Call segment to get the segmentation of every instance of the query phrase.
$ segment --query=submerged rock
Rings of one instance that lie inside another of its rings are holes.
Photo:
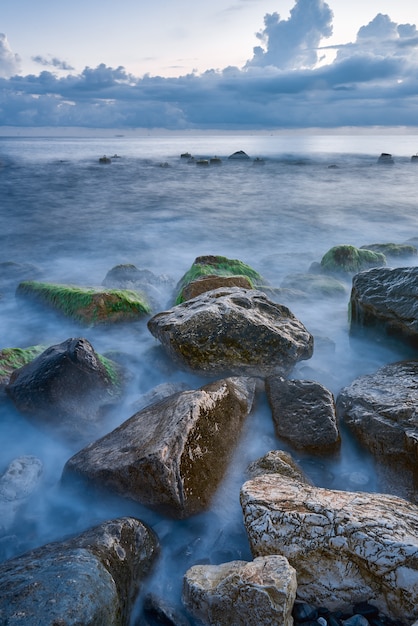
[[[228,157],[228,159],[235,160],[249,160],[250,158],[247,153],[244,152],[246,151],[240,150],[235,152]]]
[[[11,528],[19,511],[33,493],[38,489],[43,470],[43,463],[36,457],[27,455],[16,458],[10,463],[5,471],[0,478],[0,537]]]
[[[149,302],[154,310],[158,310],[161,306],[165,306],[167,301],[169,292],[172,290],[174,281],[167,275],[157,275],[146,269],[140,269],[132,264],[119,264],[108,271],[102,283],[103,286],[114,289],[131,290],[145,294]]]
[[[335,278],[324,274],[310,273],[302,274],[301,273],[288,275],[284,278],[280,286],[285,289],[299,291],[306,295],[321,297],[338,297],[346,294],[347,290],[344,284]]]
[[[294,448],[319,453],[326,453],[337,449],[340,444],[340,435],[337,422],[335,403],[333,395],[330,391],[320,384],[314,381],[302,380],[286,380],[277,376],[273,376],[266,379],[266,391],[272,411],[273,418],[277,435],[289,442]]]
[[[360,335],[372,330],[376,332],[381,337],[385,335],[406,342],[408,346],[418,349],[418,267],[394,268],[396,269],[384,268],[374,269],[356,275],[353,279],[350,301],[351,322],[350,331],[352,335]]]
[[[418,249],[416,246],[409,244],[381,243],[377,243],[373,244],[365,245],[359,249],[366,249],[370,250],[384,254],[387,259],[397,259],[397,260],[405,258],[407,259],[418,255]]]
[[[183,585],[183,602],[192,615],[206,626],[269,626],[279,624],[283,626],[293,626],[293,621],[291,613],[296,594],[297,581],[294,568],[290,566],[286,558],[278,555],[255,558],[253,562],[235,561],[218,565],[195,565],[185,573]]]
[[[268,474],[246,482],[241,489],[241,504],[253,556],[284,555],[295,569],[298,583],[297,599],[318,606],[326,606],[331,610],[342,609],[367,599],[391,618],[411,621],[418,618],[418,510],[416,506],[398,497],[381,494],[339,491],[317,488],[283,476]]]
[[[386,266],[386,258],[382,253],[369,250],[361,249],[351,245],[339,245],[330,249],[321,259],[320,265],[323,272],[341,274],[354,274],[375,267]]]
[[[178,366],[205,375],[236,375],[263,376],[274,373],[287,374],[299,360],[309,359],[313,352],[313,337],[287,307],[270,301],[261,291],[236,288],[225,289],[221,288],[206,293],[164,312],[159,313],[149,320],[148,327],[151,333],[160,340],[167,352]]]
[[[81,624],[85,626],[127,626],[134,602],[142,583],[158,555],[158,542],[152,531],[141,522],[133,518],[126,517],[105,522],[73,538],[60,542],[51,543],[0,564],[0,623],[21,626],[38,623],[44,626],[72,625]]]
[[[79,477],[176,518],[184,518],[206,509],[223,476],[239,438],[241,427],[252,406],[255,388],[255,380],[246,378],[229,378],[206,385],[200,389],[181,392],[148,407],[137,413],[112,432],[78,452],[65,465],[63,475],[65,481]]]
[[[50,306],[61,313],[77,321],[91,326],[110,323],[132,321],[140,319],[151,313],[151,308],[144,295],[134,291],[83,287],[71,285],[57,284],[32,281],[25,281],[20,283],[16,291],[17,297],[27,297]]]
[[[12,373],[6,391],[19,411],[30,418],[36,425],[70,439],[87,440],[98,433],[97,429],[109,405],[115,402],[120,397],[122,388],[121,370],[115,363],[98,355],[88,340],[83,338],[70,338],[60,344],[51,346],[27,364]]]

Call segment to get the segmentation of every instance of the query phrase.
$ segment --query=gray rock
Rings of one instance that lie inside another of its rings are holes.
[[[365,331],[378,330],[380,334],[403,340],[411,347],[418,349],[418,267],[392,268],[377,268],[354,275],[350,300],[351,320],[350,331],[352,335],[362,335]]]
[[[277,435],[289,442],[295,449],[324,453],[333,451],[340,446],[340,435],[337,423],[335,403],[333,395],[330,391],[317,382],[305,380],[285,380],[277,376],[271,376],[266,381],[266,391],[272,411],[273,418]]]
[[[49,347],[30,362],[12,373],[6,391],[19,411],[30,418],[37,426],[70,440],[87,441],[96,436],[106,409],[120,397],[121,385],[120,371],[116,364],[99,357],[90,342],[83,338],[70,338],[60,344]]]
[[[372,374],[363,375],[354,380],[352,384],[342,389],[337,397],[337,407],[338,413],[360,441],[378,460],[397,467],[402,466],[415,473],[418,479],[418,395],[417,383],[418,375],[418,361],[404,361],[384,366]],[[404,479],[408,477],[404,470]]]
[[[313,337],[287,307],[270,301],[263,293],[257,290],[250,290],[234,287],[213,290],[156,315],[148,321],[148,327],[151,333],[160,340],[168,353],[179,366],[201,374],[261,376],[274,373],[287,374],[297,361],[311,358],[313,351]]]
[[[77,453],[65,464],[63,478],[80,477],[177,518],[183,518],[204,510],[208,505],[225,472],[239,437],[241,427],[252,406],[256,381],[246,378],[228,378],[207,385],[198,390],[184,391],[143,409],[106,436]]]
[[[366,598],[384,614],[394,619],[413,620],[418,618],[418,507],[400,498],[383,494],[337,491],[312,487],[283,476],[268,474],[246,482],[241,489],[241,501],[245,523],[253,556],[282,554],[296,570],[298,584],[297,595],[299,600],[319,606],[327,606],[330,610],[347,609]]]
[[[155,535],[140,521],[133,518],[122,518],[105,522],[73,538],[49,544],[0,564],[0,623],[21,626],[100,626],[127,626],[134,602],[142,582],[149,571],[158,553],[158,545]]]
[[[269,626],[276,624],[287,626],[293,626],[292,609],[296,594],[297,585],[295,571],[284,556],[274,555],[275,556],[260,557],[251,562],[235,561],[218,565],[195,565],[186,572],[183,585],[183,601],[190,613],[204,624],[210,626]]]

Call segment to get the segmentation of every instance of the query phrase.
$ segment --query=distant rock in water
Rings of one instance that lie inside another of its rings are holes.
[[[351,245],[343,244],[331,248],[322,258],[320,264],[320,269],[324,272],[338,274],[354,274],[361,271],[375,267],[386,266],[386,258],[382,253],[369,250],[361,249]]]
[[[379,157],[377,162],[380,164],[394,164],[394,161],[391,154],[389,153],[381,153],[381,155]]]
[[[228,157],[228,159],[235,160],[248,160],[251,158],[242,150],[240,150],[235,152]]]
[[[398,260],[418,256],[418,248],[411,244],[382,243],[376,243],[374,244],[364,245],[359,249],[365,249],[370,250],[384,254],[387,259]]]

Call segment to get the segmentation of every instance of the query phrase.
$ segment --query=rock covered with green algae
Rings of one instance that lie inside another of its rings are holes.
[[[361,249],[351,245],[344,244],[333,247],[322,257],[320,264],[321,270],[328,273],[343,273],[352,274],[369,269],[386,265],[386,256],[380,252],[365,249]]]
[[[16,370],[30,362],[45,350],[47,346],[41,345],[38,345],[25,348],[5,348],[0,351],[0,390],[3,390],[9,381],[11,374]]]
[[[242,261],[221,256],[205,255],[196,258],[189,270],[183,276],[178,283],[176,289],[177,294],[175,303],[179,304],[188,298],[183,294],[188,285],[201,278],[209,276],[228,277],[232,280],[232,277],[246,277],[249,282],[249,286],[260,288],[265,282],[260,274]],[[242,283],[235,286],[243,287]],[[217,285],[219,287],[224,285]]]
[[[29,297],[52,307],[61,313],[81,323],[92,326],[102,324],[133,321],[141,318],[151,313],[151,308],[144,295],[136,291],[120,289],[109,289],[32,281],[23,281],[17,287],[16,296]]]
[[[370,250],[384,254],[386,258],[396,259],[400,259],[414,257],[418,255],[418,249],[415,245],[409,244],[383,243],[376,243],[374,244],[364,245],[359,249],[366,249]]]

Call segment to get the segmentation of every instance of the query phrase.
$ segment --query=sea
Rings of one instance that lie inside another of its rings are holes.
[[[271,286],[280,287],[291,275],[307,273],[333,245],[348,244],[359,247],[376,243],[418,243],[418,162],[410,159],[418,151],[418,133],[340,131],[237,133],[178,132],[128,133],[32,136],[21,134],[0,136],[0,263],[32,264],[47,281],[100,287],[108,272],[118,264],[132,264],[166,279],[166,285],[175,285],[199,255],[219,255],[241,260],[259,272]],[[232,451],[228,471],[214,498],[210,510],[187,520],[173,521],[131,501],[113,496],[68,492],[59,480],[65,463],[78,449],[39,430],[3,398],[0,403],[0,476],[14,459],[25,454],[39,458],[44,468],[39,486],[25,504],[13,513],[14,520],[0,539],[0,560],[4,560],[41,545],[73,535],[105,520],[125,515],[137,516],[153,528],[161,541],[161,556],[142,594],[150,591],[178,604],[183,574],[194,563],[220,563],[236,559],[251,560],[239,503],[239,492],[248,464],[274,448],[289,451],[317,487],[374,492],[383,490],[372,457],[342,428],[341,452],[326,458],[301,453],[276,437],[267,401],[260,397]],[[98,353],[120,352],[132,358],[131,385],[112,415],[112,429],[131,416],[142,396],[161,383],[182,383],[196,389],[208,381],[183,371],[159,369],[147,356],[156,342],[144,323],[120,328],[87,328],[25,303],[6,290],[0,299],[0,348],[58,344],[70,337],[86,337]],[[351,278],[345,282],[345,293],[336,298],[318,294],[285,302],[321,345],[310,360],[298,363],[290,377],[316,380],[335,394],[359,376],[406,357],[401,346],[350,337],[348,315]],[[386,166],[378,163],[380,153],[392,153],[393,163]],[[219,157],[219,164],[197,165],[196,161]],[[236,151],[244,151],[249,159],[228,159]],[[171,286],[161,307],[172,307]],[[418,265],[417,257],[408,260],[408,265]],[[105,154],[111,163],[99,162]],[[141,598],[132,620],[137,619]],[[195,159],[180,157],[187,152]]]

